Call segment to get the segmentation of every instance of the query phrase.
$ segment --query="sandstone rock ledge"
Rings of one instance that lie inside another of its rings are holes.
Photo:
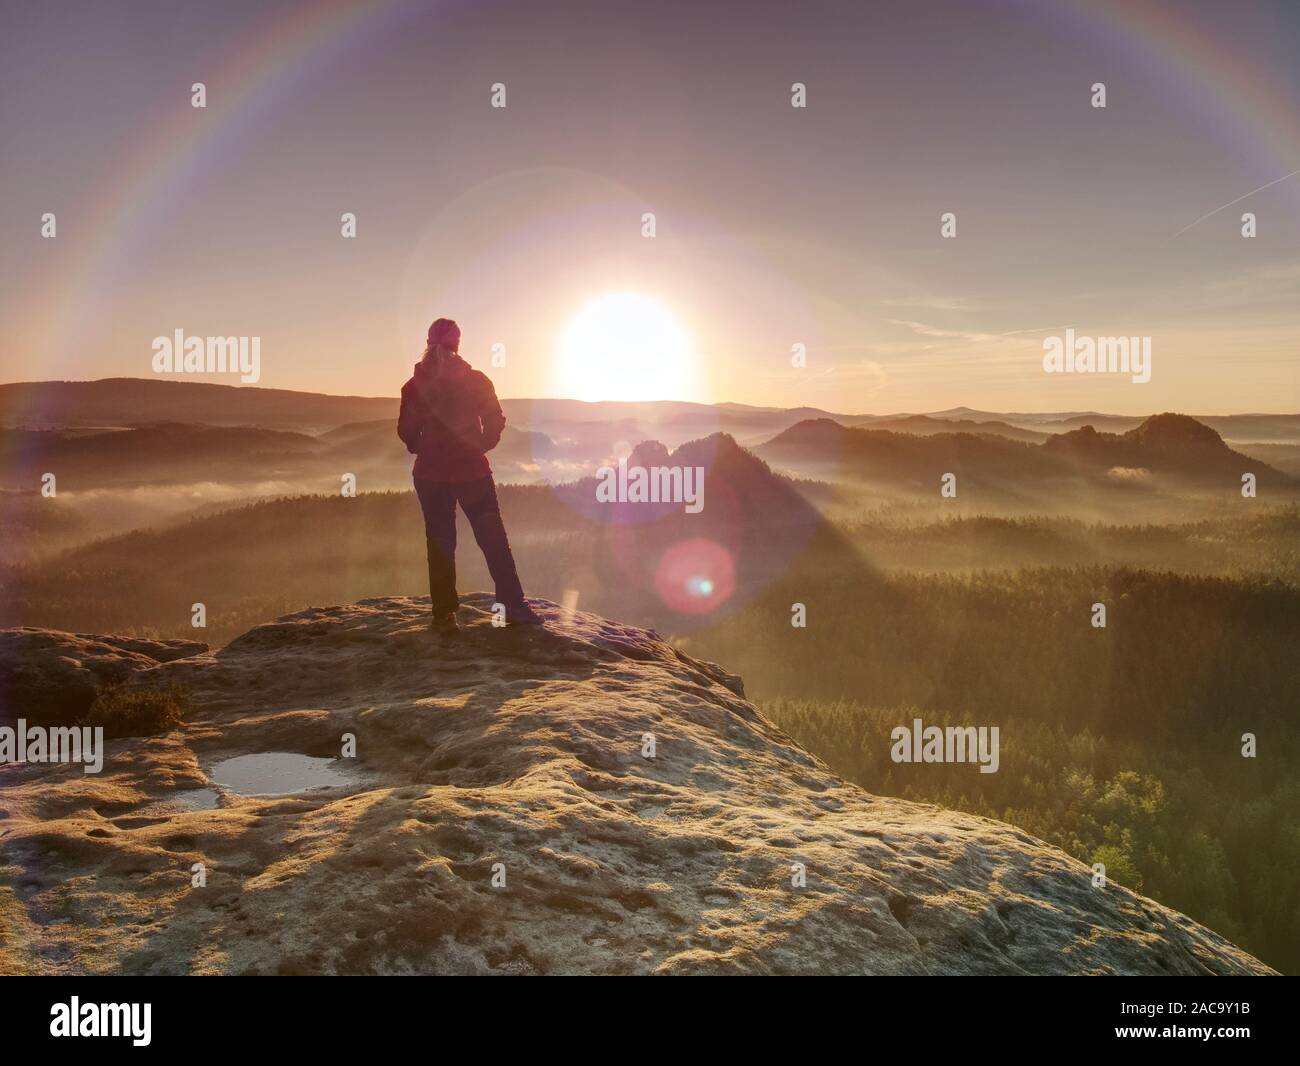
[[[427,601],[393,598],[301,612],[255,628],[223,649],[25,630],[0,633],[0,661],[18,662],[19,693],[110,669],[144,686],[176,681],[191,687],[195,706],[185,727],[165,736],[112,741],[102,775],[66,766],[0,766],[0,973],[466,973],[1265,974],[1272,970],[1192,920],[1118,886],[1094,890],[1084,864],[1010,826],[930,806],[873,796],[843,781],[755,712],[736,677],[679,653],[652,633],[540,602],[550,630],[494,629],[482,595],[463,600],[461,637],[440,643],[423,630]],[[347,786],[267,799],[213,790],[206,770],[226,756],[275,751],[336,757],[344,733],[354,733],[358,750]],[[207,866],[207,887],[190,887],[195,862]],[[791,887],[793,863],[806,865],[807,887]],[[12,689],[0,716],[22,713]],[[646,734],[654,736],[655,758],[642,757]]]

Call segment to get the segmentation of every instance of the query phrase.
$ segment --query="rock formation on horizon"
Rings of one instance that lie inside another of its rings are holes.
[[[1046,451],[1094,466],[1128,469],[1144,468],[1205,481],[1217,481],[1235,486],[1243,472],[1254,472],[1262,483],[1281,487],[1293,485],[1292,480],[1269,465],[1233,450],[1214,429],[1187,415],[1166,412],[1148,417],[1136,427],[1124,433],[1099,432],[1090,424],[1048,438],[1042,446]]]
[[[756,454],[779,465],[822,463],[827,478],[867,476],[893,483],[932,486],[939,470],[956,470],[989,485],[1002,483],[1004,490],[1029,483],[1056,482],[1083,475],[1104,481],[1112,469],[1144,470],[1186,485],[1238,489],[1242,472],[1254,472],[1262,485],[1294,492],[1296,481],[1257,459],[1231,449],[1216,430],[1189,416],[1164,412],[1147,418],[1126,433],[1099,432],[1091,423],[1066,431],[1041,436],[1039,441],[1020,439],[955,427],[946,431],[938,421],[928,434],[904,432],[898,422],[889,429],[873,423],[846,425],[826,417],[799,422],[754,448]]]
[[[489,596],[466,597],[459,639],[439,643],[426,632],[427,600],[388,598],[299,612],[256,627],[224,648],[24,630],[0,632],[0,725],[13,723],[32,691],[113,680],[149,687],[179,682],[193,693],[185,725],[165,735],[111,741],[102,774],[84,774],[80,766],[0,765],[0,973],[252,973],[1267,974],[1270,968],[1188,918],[1114,884],[1095,889],[1086,865],[1008,825],[923,804],[874,796],[842,780],[763,718],[744,698],[739,678],[682,654],[655,634],[540,601],[548,631],[492,627]],[[357,738],[345,785],[277,797],[214,791],[207,770],[226,757],[275,751],[337,757],[345,733]],[[806,887],[792,886],[793,865],[806,868]],[[192,887],[193,868],[206,867],[206,887]]]

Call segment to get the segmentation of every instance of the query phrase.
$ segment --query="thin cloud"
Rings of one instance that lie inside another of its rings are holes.
[[[889,323],[907,328],[921,336],[945,339],[962,340],[971,343],[991,343],[1006,337],[1063,330],[1067,326],[1020,328],[993,333],[946,329],[915,321],[888,319]]]

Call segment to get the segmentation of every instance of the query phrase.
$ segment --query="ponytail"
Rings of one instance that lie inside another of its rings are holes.
[[[427,343],[421,358],[420,362],[427,366],[432,365],[448,355],[456,354],[455,350],[443,344],[439,344],[432,342]]]

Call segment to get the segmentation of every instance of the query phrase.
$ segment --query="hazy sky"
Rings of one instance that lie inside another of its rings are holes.
[[[1239,2],[727,2],[193,3],[4,3],[0,24],[0,218],[0,380],[151,376],[152,338],[174,333],[260,336],[263,386],[393,396],[437,314],[460,320],[465,356],[491,373],[502,396],[618,394],[886,413],[948,408],[1216,412],[1300,410],[1300,174],[1197,222],[1213,210],[1300,168],[1300,4]],[[1152,379],[1043,373],[1042,339],[1071,327],[1080,335],[1151,336]],[[602,324],[594,340],[603,370],[579,378],[558,356],[575,317],[608,293],[633,294],[631,315]],[[659,371],[617,366],[666,329],[679,347]],[[1256,213],[1258,236],[1241,237],[1241,212]],[[342,213],[356,213],[357,238],[340,236]],[[207,108],[191,107],[192,83],[206,83]],[[956,238],[940,237],[942,213],[956,214]],[[807,107],[791,107],[792,83],[807,85]],[[791,367],[793,344],[807,346],[807,368]],[[44,213],[56,214],[57,237],[41,237]],[[1095,82],[1106,84],[1106,108],[1090,106]],[[491,107],[496,82],[506,85],[506,108]],[[643,213],[655,213],[656,236],[642,236]],[[490,367],[492,345],[504,345],[505,367]]]

